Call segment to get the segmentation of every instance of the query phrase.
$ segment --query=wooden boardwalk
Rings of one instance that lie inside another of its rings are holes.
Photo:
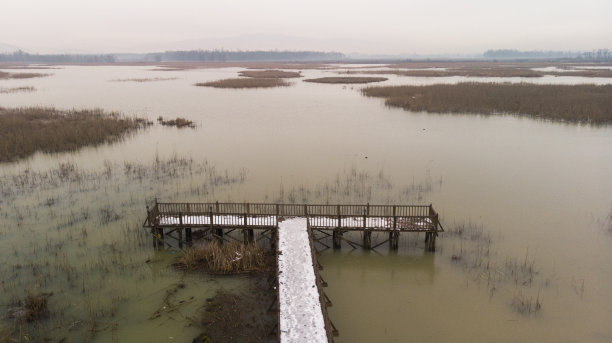
[[[267,238],[277,252],[277,285],[279,304],[279,325],[277,334],[281,342],[296,342],[307,341],[304,325],[312,325],[312,338],[321,341],[320,325],[323,325],[327,341],[331,342],[337,333],[327,314],[327,307],[332,304],[321,288],[327,285],[319,273],[320,265],[316,259],[314,246],[317,242],[328,247],[322,240],[331,236],[333,248],[340,248],[343,241],[354,247],[359,246],[368,249],[373,249],[388,241],[390,249],[398,249],[400,233],[425,233],[425,250],[434,251],[437,234],[444,231],[439,221],[439,216],[432,205],[332,205],[241,203],[155,203],[151,208],[147,207],[147,216],[143,226],[150,229],[154,239],[154,246],[160,248],[165,246],[165,236],[176,238],[181,248],[184,243],[190,244],[195,230],[221,240],[232,237],[231,233],[237,230],[242,232],[244,244],[256,240],[254,231],[258,231],[258,239]],[[362,243],[343,238],[344,232],[362,232]],[[389,238],[372,246],[372,232],[387,233]],[[305,283],[318,291],[308,295],[300,290]],[[292,297],[306,305],[293,307]],[[302,294],[310,299],[300,299],[291,294]],[[314,232],[322,233],[323,237],[316,238]],[[301,261],[300,268],[296,268],[295,261]],[[315,275],[305,281],[304,275]]]

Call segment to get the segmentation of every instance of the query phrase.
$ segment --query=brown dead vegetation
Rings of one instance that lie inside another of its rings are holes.
[[[195,128],[196,126],[194,122],[190,120],[180,117],[178,117],[175,119],[166,120],[161,116],[157,118],[157,120],[161,125],[166,126],[174,126],[178,128],[183,128],[187,127],[191,128]]]
[[[100,110],[79,110],[63,111],[52,108],[17,108],[9,109],[0,107],[0,162],[14,161],[31,155],[38,151],[49,153],[67,151],[73,151],[84,146],[91,146],[119,140],[129,133],[151,124],[143,118],[128,118],[116,113],[107,113]]]
[[[120,79],[116,79],[110,80],[113,82],[145,82],[164,81],[176,80],[179,78],[173,77],[169,78],[136,78]]]
[[[216,241],[208,243],[203,243],[195,245],[187,250],[185,254],[175,266],[180,269],[193,270],[202,269],[211,274],[243,274],[263,272],[271,270],[275,266],[273,256],[271,252],[255,244],[244,244],[236,242],[231,242],[223,244]]]
[[[218,88],[233,88],[237,89],[242,88],[263,88],[282,87],[286,87],[292,84],[282,79],[265,78],[236,78],[232,79],[226,79],[208,82],[194,84],[197,86],[211,87]]]
[[[318,63],[293,63],[271,62],[187,62],[166,62],[154,64],[156,68],[150,70],[157,71],[177,71],[197,69],[218,68],[243,68],[259,70],[262,69],[284,69],[295,70],[326,69],[335,68],[331,65]]]
[[[412,111],[424,111],[438,113],[511,114],[563,121],[599,124],[607,124],[612,123],[612,85],[538,85],[523,83],[518,84],[502,83],[461,83],[453,85],[405,86],[369,87],[362,90],[362,94],[372,97],[384,97],[386,106],[399,107]]]
[[[36,73],[12,73],[0,71],[0,79],[22,79],[33,78],[50,76],[52,74]]]
[[[325,83],[338,84],[363,84],[368,83],[379,82],[388,80],[387,78],[381,77],[321,77],[323,78],[309,79],[304,79],[305,82]]]
[[[255,78],[295,78],[303,76],[298,72],[290,72],[279,70],[273,70],[267,69],[269,70],[256,70],[240,71],[239,76]]]
[[[389,74],[401,76],[424,77],[450,77],[454,76],[473,77],[542,77],[546,75],[561,76],[596,77],[600,77],[605,78],[612,77],[612,70],[603,69],[583,70],[572,69],[565,71],[541,71],[524,68],[502,67],[504,68],[476,68],[439,70],[435,69],[407,70],[391,69],[393,70],[367,70],[357,71],[353,70],[341,72],[341,74],[376,74],[381,75]]]
[[[30,86],[25,86],[23,87],[18,87],[6,88],[0,87],[0,94],[6,94],[22,92],[32,92],[36,90],[34,87]]]

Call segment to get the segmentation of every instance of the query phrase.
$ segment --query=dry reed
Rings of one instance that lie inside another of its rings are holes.
[[[0,71],[0,79],[23,79],[30,78],[45,77],[50,75],[51,74],[37,73],[12,73]]]
[[[226,79],[202,83],[196,83],[195,86],[201,86],[219,88],[233,88],[237,89],[242,88],[261,88],[282,87],[286,87],[291,85],[290,83],[282,79],[262,78],[235,78],[233,79]]]
[[[166,120],[161,116],[157,118],[157,120],[161,125],[166,126],[174,126],[178,128],[183,128],[187,127],[191,128],[195,128],[196,126],[194,122],[190,120],[180,117],[178,117],[175,119]]]
[[[291,72],[279,70],[250,70],[246,71],[241,71],[238,75],[244,77],[259,78],[296,78],[302,76],[300,72]]]
[[[425,111],[437,113],[512,114],[550,119],[559,121],[578,122],[597,124],[605,124],[612,123],[612,85],[538,85],[522,83],[518,84],[502,83],[460,83],[454,85],[404,86],[374,87],[365,88],[361,91],[365,96],[386,98],[385,105],[393,107],[399,107],[412,111]]]
[[[0,162],[12,161],[29,156],[38,151],[49,153],[67,151],[72,151],[87,145],[96,145],[119,140],[127,134],[150,124],[146,120],[139,118],[128,118],[116,113],[106,113],[100,110],[61,111],[53,108],[17,108],[9,109],[0,107],[0,136],[4,139],[0,140]]]
[[[6,88],[0,87],[0,94],[6,94],[22,92],[32,92],[36,90],[34,87],[30,86],[25,86],[23,87],[18,87]]]
[[[304,79],[305,82],[323,83],[340,84],[363,84],[368,83],[379,82],[388,80],[387,78],[381,77],[321,77],[323,78],[309,79]]]
[[[251,273],[267,271],[274,267],[273,258],[272,254],[267,250],[255,244],[244,244],[233,242],[222,244],[214,240],[213,242],[206,244],[205,243],[196,245],[187,250],[184,256],[180,258],[177,267],[189,270],[203,269],[212,274],[234,274]]]

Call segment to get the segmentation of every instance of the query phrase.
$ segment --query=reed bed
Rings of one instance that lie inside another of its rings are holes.
[[[282,79],[276,78],[235,78],[231,79],[226,79],[208,82],[194,84],[197,86],[211,87],[218,88],[232,88],[236,89],[247,88],[263,88],[282,87],[286,87],[292,84]]]
[[[243,71],[239,72],[239,76],[245,77],[258,78],[297,78],[302,76],[300,72],[293,72],[278,70],[273,70],[269,69],[267,70],[251,70]]]
[[[26,86],[22,87],[14,87],[8,88],[0,87],[0,94],[6,94],[24,92],[31,92],[36,91],[36,88],[35,88],[31,86]]]
[[[167,81],[175,80],[179,79],[175,77],[163,78],[158,77],[154,78],[135,78],[117,79],[110,80],[113,82],[137,82],[142,83],[146,82]]]
[[[323,78],[307,79],[303,80],[306,82],[322,83],[339,84],[363,84],[377,82],[381,82],[389,79],[382,77],[321,77]]]
[[[38,73],[12,73],[0,71],[0,79],[21,79],[34,78],[50,76],[52,74]]]
[[[191,128],[195,128],[196,126],[194,122],[190,120],[180,117],[175,118],[177,119],[170,119],[166,120],[161,116],[157,118],[158,123],[159,123],[164,126],[174,126],[178,128],[183,128],[187,127]]]
[[[187,250],[184,256],[180,258],[177,267],[192,270],[203,269],[209,273],[214,274],[237,274],[254,273],[268,271],[275,267],[274,260],[271,252],[255,244],[244,244],[236,242],[222,243],[214,241],[208,244],[204,243],[198,244]]]
[[[451,77],[455,76],[470,77],[516,77],[531,78],[542,77],[547,75],[560,76],[591,77],[595,77],[608,78],[612,77],[612,70],[603,69],[591,70],[585,70],[569,69],[566,71],[542,71],[525,68],[499,67],[495,68],[481,68],[451,69],[435,70],[437,69],[403,70],[396,69],[388,70],[349,70],[341,72],[341,74],[376,74],[381,75],[389,74],[401,76],[422,77]]]
[[[378,97],[385,98],[385,105],[392,107],[399,107],[412,111],[424,111],[436,113],[468,113],[489,115],[494,114],[509,114],[578,123],[605,124],[612,124],[612,85],[538,85],[523,83],[518,84],[502,83],[461,83],[453,85],[405,86],[369,87],[362,90],[362,94],[369,97]]]
[[[14,161],[31,155],[38,151],[50,153],[76,150],[84,146],[93,146],[120,140],[128,134],[149,125],[149,122],[141,118],[128,118],[117,113],[107,113],[100,110],[79,110],[63,111],[52,108],[15,108],[9,109],[0,107],[0,134],[3,138],[0,142],[0,162]]]

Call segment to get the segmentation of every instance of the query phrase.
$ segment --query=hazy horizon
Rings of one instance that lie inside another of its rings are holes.
[[[292,2],[276,0],[255,2],[239,1],[211,1],[179,0],[171,3],[154,1],[134,1],[126,3],[115,0],[88,2],[65,0],[50,2],[39,0],[27,1],[5,0],[0,7],[0,44],[7,44],[35,53],[91,53],[148,52],[170,50],[210,49],[247,50],[261,49],[338,51],[343,53],[386,54],[477,54],[489,49],[509,48],[523,50],[589,50],[609,47],[612,30],[608,15],[612,10],[612,3],[599,0],[586,0],[578,6],[564,1],[518,1],[501,3],[478,0],[460,2],[448,1],[422,2],[417,3],[382,1],[373,6],[371,2],[359,1],[311,2]]]

